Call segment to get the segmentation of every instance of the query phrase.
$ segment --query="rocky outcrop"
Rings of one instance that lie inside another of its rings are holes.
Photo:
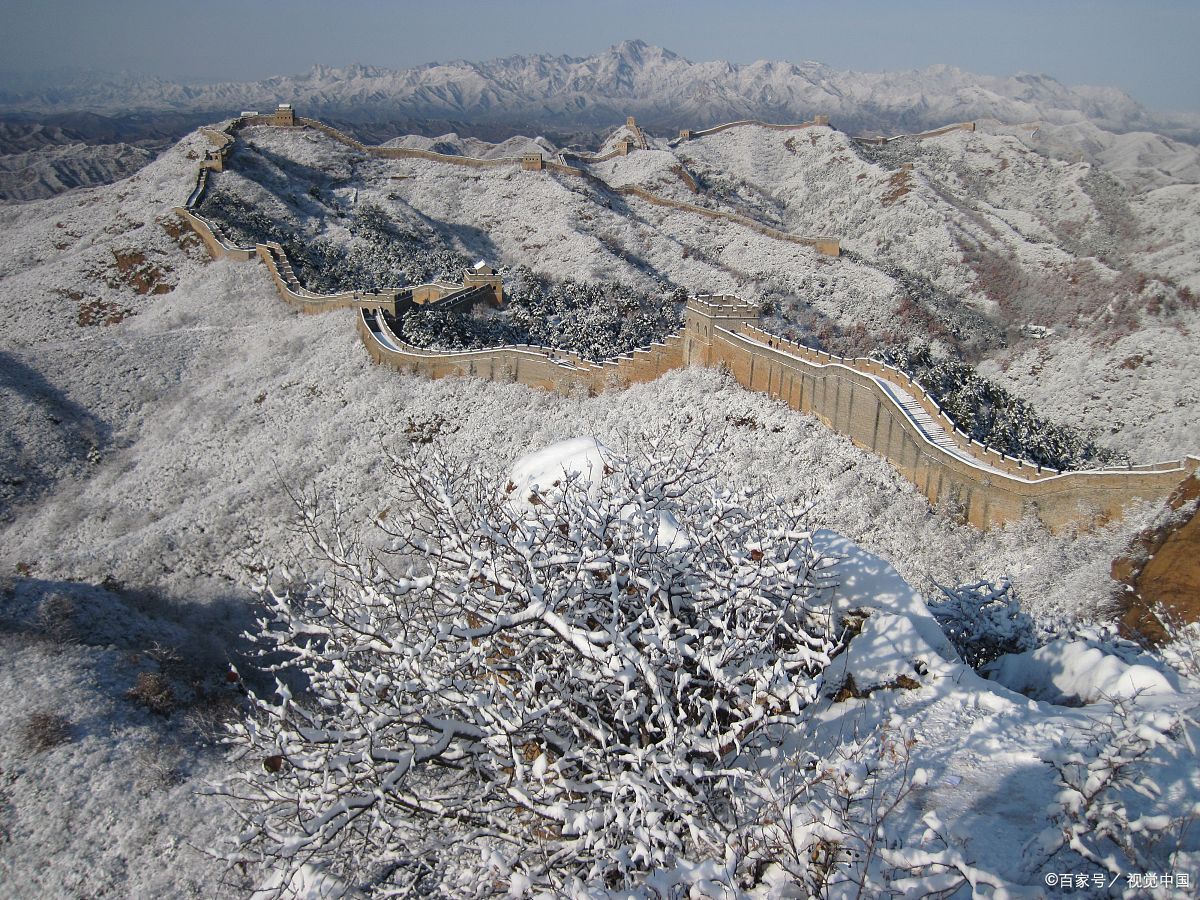
[[[1121,626],[1128,634],[1156,643],[1164,641],[1167,635],[1152,611],[1160,604],[1168,608],[1179,621],[1189,622],[1200,621],[1200,479],[1194,473],[1168,498],[1166,511],[1158,523],[1137,536],[1126,554],[1112,564],[1113,579],[1126,586],[1121,602]]]

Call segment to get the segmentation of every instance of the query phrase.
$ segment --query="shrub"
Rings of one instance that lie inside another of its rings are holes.
[[[34,753],[43,752],[71,740],[71,723],[68,718],[58,713],[47,711],[39,711],[28,716],[22,728],[22,736],[25,746]]]
[[[1084,745],[1065,744],[1043,758],[1053,771],[1060,790],[1055,799],[1053,823],[1031,840],[1026,853],[1041,866],[1070,850],[1093,867],[1107,871],[1115,880],[1133,872],[1174,872],[1191,870],[1200,855],[1200,846],[1193,834],[1198,807],[1181,799],[1194,801],[1198,728],[1195,710],[1139,709],[1131,699],[1116,699],[1108,714],[1094,718],[1086,731]],[[1179,896],[1167,884],[1139,896],[1166,897]]]
[[[126,698],[140,704],[152,712],[159,715],[166,715],[171,712],[175,704],[174,692],[168,679],[161,672],[139,672],[134,685],[126,694]]]
[[[416,308],[403,315],[398,332],[414,346],[453,350],[508,344],[535,344],[575,352],[589,359],[606,359],[658,341],[680,328],[686,292],[682,290],[654,295],[615,282],[549,281],[525,267],[518,267],[507,275],[504,310],[482,315],[473,315],[427,307]]]
[[[817,696],[817,677],[834,650],[827,610],[816,605],[819,567],[801,509],[717,487],[706,469],[711,452],[652,444],[637,455],[609,454],[589,477],[567,473],[524,494],[434,453],[394,460],[405,511],[377,524],[394,550],[372,557],[342,534],[328,532],[312,506],[301,508],[301,521],[322,561],[324,575],[288,576],[289,588],[260,586],[271,617],[260,622],[257,640],[265,654],[284,654],[276,697],[250,696],[254,717],[232,730],[247,770],[225,789],[246,824],[236,859],[273,858],[289,869],[322,861],[381,892],[456,893],[490,866],[499,880],[563,890],[577,878],[619,889],[684,858],[722,858],[727,836],[742,825],[731,796],[740,777],[755,777],[742,752],[774,724],[790,720]],[[482,854],[472,870],[468,847]],[[297,694],[283,680],[309,688]]]
[[[952,589],[941,588],[944,596],[928,603],[931,612],[965,663],[977,669],[1005,654],[1025,652],[1037,646],[1033,620],[1021,610],[1010,581],[1004,580],[998,584],[982,581]]]

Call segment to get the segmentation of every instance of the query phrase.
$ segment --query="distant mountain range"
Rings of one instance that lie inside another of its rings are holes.
[[[214,118],[285,102],[324,119],[367,126],[391,123],[407,131],[477,133],[495,139],[511,134],[555,130],[564,135],[608,127],[630,113],[653,131],[703,127],[732,119],[799,120],[824,112],[842,130],[893,132],[919,130],[959,120],[993,118],[1011,124],[1037,121],[1057,125],[1088,123],[1112,132],[1153,131],[1193,142],[1200,140],[1200,116],[1166,116],[1152,113],[1119,89],[1103,87],[1069,87],[1046,75],[984,76],[941,65],[890,74],[839,71],[815,62],[694,63],[670,51],[635,40],[622,42],[596,55],[582,58],[546,55],[516,56],[480,63],[461,61],[400,70],[358,65],[339,68],[316,66],[303,75],[273,77],[262,81],[185,84],[149,77],[82,78],[48,87],[22,83],[0,92],[0,115],[28,117],[81,113],[123,118],[169,114],[178,117],[210,112]]]

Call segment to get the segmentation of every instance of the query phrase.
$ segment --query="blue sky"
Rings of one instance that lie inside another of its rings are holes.
[[[1154,110],[1200,112],[1200,0],[1148,2],[1097,0],[1014,0],[984,3],[973,0],[828,0],[822,3],[769,0],[669,2],[650,0],[527,0],[392,2],[377,0],[207,0],[185,4],[176,0],[37,0],[1,0],[0,69],[23,72],[68,66],[141,72],[182,79],[253,79],[302,71],[319,62],[336,66],[356,62],[395,67],[461,58],[479,60],[520,53],[543,52],[588,55],[626,38],[640,38],[694,59],[821,61],[834,67],[872,71],[906,69],[942,62],[985,74],[1046,73],[1070,84],[1106,84],[1120,87]]]

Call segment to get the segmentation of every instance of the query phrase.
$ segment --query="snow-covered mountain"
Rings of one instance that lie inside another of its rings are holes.
[[[124,143],[93,145],[74,143],[63,145],[51,145],[19,153],[0,155],[0,201],[28,200],[52,196],[66,190],[98,184],[106,184],[132,174],[153,158],[151,151]]]
[[[56,112],[80,110],[108,113],[212,110],[226,113],[289,101],[316,115],[348,121],[441,120],[576,129],[606,125],[633,113],[655,128],[701,127],[744,116],[774,121],[799,120],[823,112],[845,130],[906,131],[938,126],[950,121],[988,117],[1009,123],[1039,121],[1061,125],[1089,122],[1112,131],[1154,130],[1190,139],[1200,135],[1200,121],[1156,116],[1121,91],[1110,87],[1069,87],[1046,75],[982,76],[944,65],[893,73],[842,72],[816,62],[758,61],[744,66],[721,61],[693,62],[666,49],[630,39],[588,58],[546,55],[515,56],[484,62],[453,61],[400,70],[360,65],[337,67],[317,65],[304,74],[274,77],[262,81],[189,84],[129,75],[107,79],[87,78],[41,90],[24,85],[0,92],[0,112]]]

